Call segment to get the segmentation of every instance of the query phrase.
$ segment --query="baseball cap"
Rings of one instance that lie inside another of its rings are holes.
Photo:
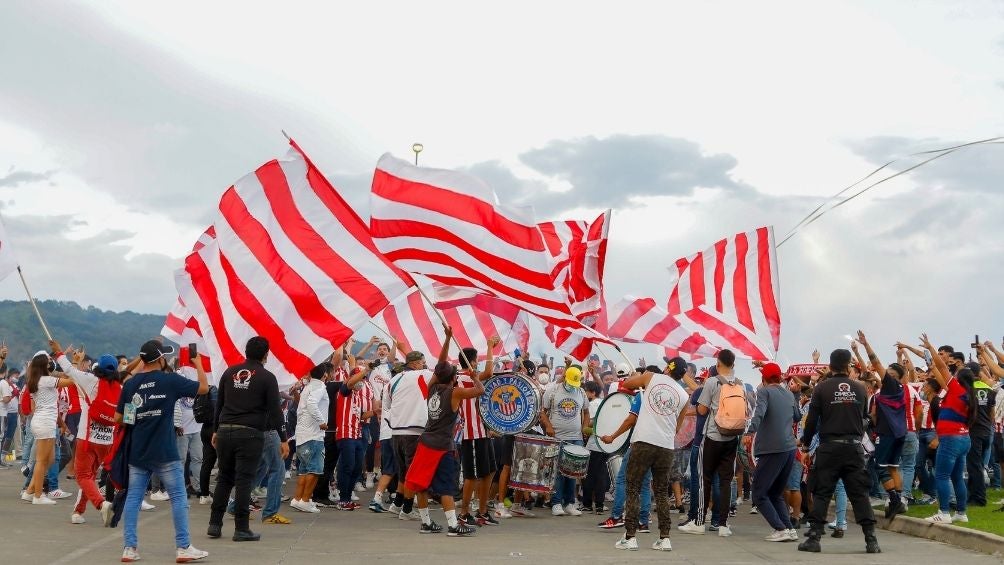
[[[581,387],[582,381],[582,373],[580,369],[576,367],[569,367],[565,372],[565,381],[569,386],[576,387]]]
[[[782,371],[779,365],[775,363],[765,363],[760,369],[762,377],[773,377],[782,375]]]
[[[616,375],[619,377],[624,377],[628,376],[632,373],[632,369],[629,364],[623,362],[618,364],[616,368]]]
[[[108,354],[102,354],[95,365],[107,374],[117,374],[119,362],[115,356]]]
[[[674,357],[667,360],[667,374],[677,379],[686,373],[687,369],[687,363],[682,357]]]
[[[416,351],[412,351],[406,354],[405,363],[411,363],[417,361],[423,360],[425,356],[423,353]]]
[[[175,353],[175,349],[171,346],[165,345],[155,340],[149,340],[140,347],[140,357],[144,363],[151,363],[158,360],[164,356]]]

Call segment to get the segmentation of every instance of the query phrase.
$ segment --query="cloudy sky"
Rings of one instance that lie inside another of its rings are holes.
[[[412,142],[423,142],[422,164],[470,170],[493,185],[503,200],[534,205],[539,219],[590,218],[606,206],[614,209],[606,282],[607,295],[667,296],[668,264],[729,234],[771,224],[780,237],[826,198],[894,156],[1004,134],[1004,3],[971,1],[802,3],[520,2],[325,3],[217,2],[13,2],[0,5],[0,202],[5,223],[36,295],[116,310],[163,313],[174,299],[172,272],[207,222],[222,191],[236,179],[286,150],[281,128],[293,135],[365,218],[372,167],[385,150],[408,158]],[[782,317],[781,361],[803,361],[815,346],[825,352],[846,342],[841,336],[862,327],[884,346],[929,330],[935,341],[965,346],[974,335],[1004,336],[1004,225],[1004,144],[960,152],[879,187],[807,228],[779,249]],[[0,282],[0,298],[23,299],[16,277]],[[654,348],[633,348],[631,354],[654,356]]]

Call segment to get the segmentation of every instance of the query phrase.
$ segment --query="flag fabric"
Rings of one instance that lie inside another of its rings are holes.
[[[199,350],[206,354],[205,344],[202,338],[201,330],[195,317],[190,312],[179,295],[174,305],[166,316],[165,323],[160,333],[164,337],[180,345],[186,345],[194,342]],[[215,230],[211,225],[198,239],[193,247],[192,252],[196,252],[215,239]]]
[[[496,336],[503,340],[493,351],[493,355],[498,356],[511,352],[518,346],[521,332],[518,326],[525,326],[526,314],[511,306],[504,312],[489,313],[468,304],[440,308],[441,313],[453,330],[454,336],[461,347],[472,347],[478,349],[480,358],[484,360],[489,337]],[[396,339],[404,342],[407,351],[418,350],[434,358],[441,350],[445,335],[440,318],[433,307],[427,303],[416,288],[386,308],[374,319],[375,323]]]
[[[2,280],[18,269],[18,263],[11,244],[10,239],[2,222],[0,222],[0,280]]]
[[[553,276],[554,265],[531,209],[510,207],[499,203],[492,189],[477,178],[454,171],[415,167],[388,154],[379,159],[372,185],[370,230],[377,247],[398,267],[412,273],[422,274],[441,284],[481,291],[496,297],[561,328],[576,328],[582,325],[571,311],[566,291],[556,286]]]
[[[355,331],[414,285],[410,276],[390,263],[377,250],[362,220],[293,141],[285,158],[271,161],[239,180],[223,194],[214,226],[216,238],[187,257],[184,268],[176,272],[176,286],[187,309],[196,318],[214,367],[225,367],[243,362],[245,341],[254,336],[263,336],[271,343],[268,366],[283,385],[303,376],[350,338]]]
[[[733,349],[737,356],[758,360],[775,359],[779,345],[781,322],[779,308],[778,270],[773,228],[768,226],[745,232],[720,240],[706,250],[679,260],[670,269],[676,278],[671,289],[668,307],[669,313],[695,329],[716,347]]]
[[[658,306],[655,299],[626,296],[615,304],[606,306],[602,329],[608,336],[615,340],[631,343],[646,343],[658,345],[673,353],[670,357],[685,353],[692,357],[714,356],[720,348],[714,346],[702,335],[673,316],[666,310]]]
[[[568,302],[573,315],[587,326],[592,327],[603,306],[602,283],[611,211],[607,210],[592,222],[577,220],[543,222],[538,225],[554,264],[552,275],[556,287],[564,289],[568,297]]]

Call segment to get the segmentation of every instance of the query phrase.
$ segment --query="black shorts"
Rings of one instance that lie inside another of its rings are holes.
[[[497,467],[494,447],[490,438],[482,438],[481,439],[463,440],[460,446],[460,455],[464,480],[472,480],[479,479],[493,475]]]
[[[515,439],[515,435],[505,435],[495,439],[495,443],[497,458],[497,464],[500,469],[504,466],[509,465],[511,468],[513,457],[513,452]]]
[[[392,437],[392,442],[396,467],[399,477],[405,477],[415,455],[420,435],[396,435]]]

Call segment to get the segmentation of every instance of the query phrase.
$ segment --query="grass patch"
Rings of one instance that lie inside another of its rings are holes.
[[[970,505],[967,509],[968,523],[953,524],[961,527],[965,527],[1004,536],[1004,512],[993,512],[1002,506],[997,502],[1004,498],[1004,489],[988,489],[987,494],[988,505],[984,507]],[[910,507],[906,515],[912,517],[924,519],[932,515],[937,511],[937,504]]]

